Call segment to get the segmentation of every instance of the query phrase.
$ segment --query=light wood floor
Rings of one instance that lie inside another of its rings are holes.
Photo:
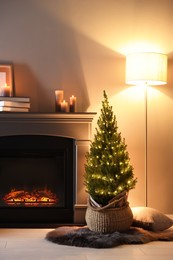
[[[61,246],[45,240],[45,234],[53,229],[6,229],[0,228],[0,260],[9,260],[13,259],[18,260],[50,260],[54,259],[61,260],[122,260],[151,260],[155,259],[160,260],[173,260],[173,242],[152,242],[148,244],[142,245],[126,245],[110,249],[100,249],[82,248],[66,246]]]

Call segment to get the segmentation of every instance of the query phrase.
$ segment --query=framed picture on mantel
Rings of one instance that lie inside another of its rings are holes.
[[[13,87],[13,68],[12,64],[0,64],[0,96],[8,97],[9,96],[13,96],[14,92]]]

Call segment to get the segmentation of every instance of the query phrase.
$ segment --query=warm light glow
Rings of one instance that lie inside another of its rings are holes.
[[[144,84],[151,85],[161,85],[166,84],[167,80],[167,56],[163,54],[158,53],[144,52],[139,52],[135,53],[132,53],[127,55],[126,60],[126,82],[127,84],[136,85]]]

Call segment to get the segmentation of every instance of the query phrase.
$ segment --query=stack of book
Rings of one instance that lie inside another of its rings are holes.
[[[4,97],[0,96],[0,112],[29,112],[30,106],[30,98],[28,97]]]

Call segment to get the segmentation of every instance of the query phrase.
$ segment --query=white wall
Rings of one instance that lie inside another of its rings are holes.
[[[135,174],[138,178],[136,189],[130,192],[130,202],[132,206],[145,205],[145,190],[146,185],[145,174],[145,113],[144,90],[128,86],[125,83],[125,56],[128,52],[142,50],[166,53],[169,59],[168,74],[168,84],[148,92],[148,180],[147,191],[148,205],[157,208],[166,213],[173,213],[172,194],[172,173],[173,169],[172,156],[173,143],[172,138],[173,122],[172,118],[173,104],[172,100],[173,96],[172,88],[173,78],[171,72],[172,68],[173,36],[172,32],[173,18],[172,14],[173,6],[173,0],[58,0],[0,0],[0,62],[12,62],[14,66],[15,88],[16,95],[31,96],[31,112],[54,112],[54,90],[63,88],[66,100],[73,94],[77,96],[78,102],[78,111],[90,111],[99,113],[101,105],[103,90],[107,91],[111,104],[117,117],[118,125],[123,137],[125,137]],[[93,131],[96,125],[97,116],[93,124]]]

